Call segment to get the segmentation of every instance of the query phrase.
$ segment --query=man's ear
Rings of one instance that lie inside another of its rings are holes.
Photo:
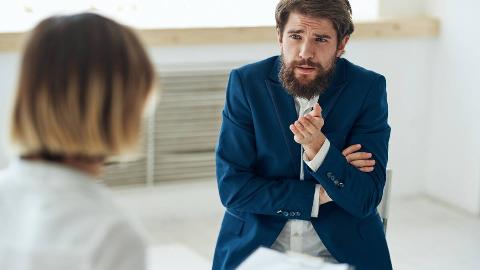
[[[349,37],[348,35],[343,38],[343,39],[340,43],[337,49],[336,57],[340,57],[344,54],[345,50],[345,48],[349,40],[350,35]]]

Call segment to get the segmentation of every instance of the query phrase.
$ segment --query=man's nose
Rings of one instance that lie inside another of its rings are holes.
[[[314,53],[313,46],[308,42],[304,42],[301,47],[299,55],[299,57],[306,60],[311,59],[314,57]]]

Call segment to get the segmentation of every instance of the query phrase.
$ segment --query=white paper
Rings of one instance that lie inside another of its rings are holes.
[[[166,245],[152,246],[148,248],[147,259],[147,269],[150,270],[185,270],[183,269],[207,270],[211,269],[211,263],[206,259],[199,255],[189,248],[180,244],[172,244]]]
[[[279,270],[346,270],[350,267],[345,264],[334,264],[325,262],[322,258],[295,253],[290,253],[286,254],[268,248],[260,247],[239,266],[239,270]]]

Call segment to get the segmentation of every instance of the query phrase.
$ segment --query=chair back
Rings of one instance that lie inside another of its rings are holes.
[[[388,169],[387,170],[387,176],[382,199],[377,209],[382,220],[384,226],[384,230],[386,234],[389,213],[390,197],[391,190],[392,174],[392,170]]]

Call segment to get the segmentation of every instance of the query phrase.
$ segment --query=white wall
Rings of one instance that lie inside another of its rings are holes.
[[[431,67],[430,108],[428,118],[428,147],[426,173],[426,189],[427,193],[473,213],[480,214],[480,107],[479,103],[480,99],[480,52],[478,48],[480,41],[479,30],[480,20],[479,16],[480,2],[475,0],[433,0],[428,3],[428,12],[432,15],[439,17],[442,21],[441,34],[439,39],[432,48],[433,57]]]
[[[13,98],[14,88],[16,83],[17,77],[17,69],[19,64],[20,58],[18,54],[12,53],[6,54],[0,54],[0,169],[6,166],[8,161],[7,156],[7,149],[6,145],[7,141],[6,139],[8,135],[7,130],[7,119],[9,118],[11,101]]]
[[[380,17],[393,17],[404,16],[408,17],[415,16],[421,16],[425,14],[427,5],[425,0],[379,0],[379,13]]]

